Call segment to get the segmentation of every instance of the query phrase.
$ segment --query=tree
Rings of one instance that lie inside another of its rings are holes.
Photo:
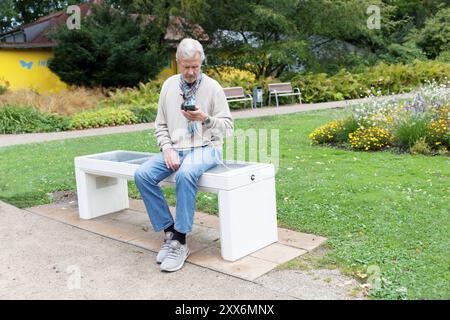
[[[186,18],[190,22],[201,23],[205,21],[205,17],[209,18],[208,14],[209,6],[208,2],[212,0],[103,0],[109,3],[115,8],[129,14],[135,14],[150,15],[154,17],[153,23],[162,30],[167,30],[171,16],[178,16]],[[195,37],[191,32],[190,34],[189,26],[185,26],[184,33],[188,36]],[[165,33],[161,35],[160,43],[162,44],[166,41],[164,38]]]
[[[395,8],[393,14],[393,19],[407,22],[406,26],[408,29],[415,28],[422,28],[425,22],[429,17],[434,16],[441,7],[450,5],[448,0],[425,0],[427,1],[419,0],[383,0],[384,3],[391,6]]]
[[[230,65],[253,72],[259,77],[278,76],[290,66],[298,64],[299,60],[305,53],[305,41],[296,37],[297,33],[296,25],[292,22],[295,14],[295,1],[289,0],[258,0],[242,1],[238,0],[218,1],[204,1],[198,0],[196,6],[190,6],[190,15],[195,22],[199,22],[209,35],[214,37],[214,42],[217,46],[216,50],[210,49],[209,53],[214,53],[216,63]],[[202,12],[200,8],[207,8],[207,13]]]
[[[108,87],[133,86],[151,79],[158,75],[162,68],[165,60],[165,48],[159,45],[162,32],[158,27],[139,16],[133,18],[104,4],[99,6],[93,5],[92,14],[84,18],[81,22],[81,29],[70,30],[63,26],[51,34],[51,38],[59,43],[54,49],[54,57],[49,64],[49,68],[54,72],[66,83],[85,86],[101,86]]]
[[[17,18],[17,13],[15,9],[13,0],[2,0],[0,3],[0,33],[6,32],[12,28]]]
[[[383,30],[368,30],[366,21],[368,17],[366,11],[370,4],[376,3],[386,12],[388,6],[381,3],[381,0],[298,0],[282,1],[262,0],[258,1],[220,0],[196,0],[205,2],[208,9],[207,19],[199,23],[211,34],[220,30],[226,30],[231,32],[219,34],[218,41],[222,49],[230,53],[226,59],[217,59],[217,63],[224,63],[247,69],[255,73],[259,76],[272,76],[277,77],[287,70],[298,70],[302,68],[324,70],[328,70],[332,67],[338,70],[341,64],[346,65],[353,59],[356,63],[360,63],[352,52],[347,49],[349,45],[373,55],[378,48],[383,47]],[[383,29],[390,27],[390,23],[383,23]],[[197,12],[196,16],[200,17],[205,16]]]
[[[0,28],[0,33],[8,31],[18,25],[32,22],[36,20],[40,17],[45,16],[55,11],[61,10],[67,7],[68,5],[77,4],[88,1],[89,0],[42,0],[38,1],[32,0],[0,0],[0,17],[1,21]]]
[[[450,8],[443,8],[433,17],[431,17],[426,20],[424,28],[420,32],[417,42],[418,46],[422,48],[429,58],[434,59],[438,57],[442,51],[450,51]]]

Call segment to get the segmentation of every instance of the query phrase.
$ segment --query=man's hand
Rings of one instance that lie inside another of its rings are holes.
[[[164,150],[163,154],[166,166],[174,171],[176,171],[180,166],[180,161],[179,156],[177,151],[171,148]]]
[[[188,120],[193,121],[197,121],[204,122],[207,117],[207,115],[199,108],[197,106],[195,111],[187,111],[181,110],[182,113]]]

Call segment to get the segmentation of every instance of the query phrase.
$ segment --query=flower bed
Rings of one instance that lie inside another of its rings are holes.
[[[309,136],[313,144],[326,144],[346,147],[354,150],[369,151],[377,151],[392,148],[405,152],[428,154],[447,153],[450,147],[450,82],[440,85],[435,82],[428,82],[415,93],[412,99],[398,100],[377,100],[374,96],[370,103],[355,107],[351,111],[345,118],[332,121],[314,130]]]

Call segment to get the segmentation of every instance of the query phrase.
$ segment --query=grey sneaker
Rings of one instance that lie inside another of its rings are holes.
[[[185,261],[190,253],[189,249],[186,244],[182,245],[179,241],[173,239],[170,243],[170,249],[160,267],[161,271],[166,271],[170,272],[180,270],[183,266]]]
[[[170,249],[170,244],[173,237],[173,233],[169,231],[165,233],[164,242],[160,250],[157,255],[156,259],[156,263],[161,264],[164,259],[169,251]]]

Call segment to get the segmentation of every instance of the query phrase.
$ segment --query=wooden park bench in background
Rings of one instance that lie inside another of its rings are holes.
[[[252,109],[254,108],[253,96],[250,94],[245,94],[244,89],[241,87],[227,87],[229,88],[224,88],[224,91],[228,102],[233,102],[250,101]]]
[[[299,88],[292,88],[292,87],[291,83],[274,83],[268,85],[269,91],[269,99],[268,103],[270,107],[271,97],[275,95],[276,105],[278,108],[279,104],[278,97],[283,96],[299,96],[299,102],[301,105],[301,93]]]

